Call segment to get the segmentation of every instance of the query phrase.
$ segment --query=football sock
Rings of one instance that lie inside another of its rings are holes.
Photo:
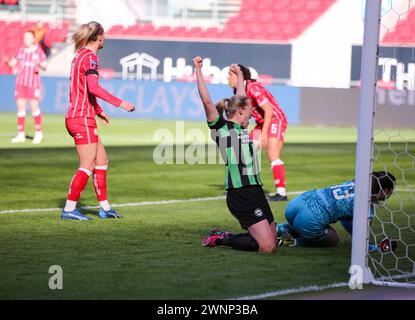
[[[76,206],[76,204],[79,199],[81,194],[85,188],[86,185],[90,175],[92,174],[92,172],[84,168],[79,168],[75,174],[71,182],[67,199],[68,200],[65,206],[64,210],[68,212],[74,210]]]
[[[32,113],[33,119],[34,119],[35,127],[35,131],[40,132],[38,131],[42,131],[42,117],[40,109]]]
[[[285,187],[286,187],[285,177],[285,173],[284,162],[279,159],[272,162],[271,163],[271,168],[273,172],[275,186],[277,190],[277,193],[281,195],[282,196],[286,196],[286,191]]]
[[[25,128],[26,112],[18,112],[17,115],[17,127],[19,134],[20,132],[24,133],[25,132]]]
[[[108,166],[96,166],[93,173],[93,183],[96,195],[101,207],[105,210],[108,211],[110,210],[110,206],[108,200],[107,201],[106,181],[106,177]]]
[[[216,244],[219,245],[228,246],[236,250],[251,251],[258,251],[259,247],[257,241],[248,233],[240,233],[242,234],[231,235],[231,236],[216,240]]]

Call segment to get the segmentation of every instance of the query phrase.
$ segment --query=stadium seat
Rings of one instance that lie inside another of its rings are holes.
[[[5,40],[0,52],[1,52],[0,57],[4,56],[11,57],[15,56],[18,50],[22,45],[22,40],[24,32],[29,30],[37,23],[34,21],[29,21],[24,24],[19,21],[14,21],[8,22],[4,21],[0,21],[0,32],[3,36]],[[64,20],[63,24],[62,29],[58,29],[52,28],[48,25],[45,25],[48,30],[45,36],[45,43],[50,46],[58,42],[64,42],[67,36],[69,28],[69,22]],[[0,74],[8,74],[12,73],[12,70],[2,62],[0,64]]]
[[[139,33],[139,35],[153,35],[155,29],[153,25],[154,24],[148,23],[145,24],[139,25],[138,31]]]
[[[200,37],[203,33],[203,31],[201,27],[191,27],[193,28],[189,28],[186,33],[187,37],[193,38],[198,37]]]
[[[107,32],[108,35],[122,35],[124,31],[124,27],[121,25],[115,25],[111,27]]]
[[[154,33],[152,34],[159,36],[169,36],[171,34],[171,30],[169,26],[162,26],[158,28],[154,31]]]
[[[171,30],[171,36],[178,37],[185,37],[186,35],[186,31],[187,31],[186,27],[182,26],[178,26],[176,27]]]
[[[405,20],[402,19],[395,28],[394,30],[389,30],[384,37],[381,42],[384,43],[400,43],[415,44],[415,33],[412,31],[415,30],[415,8],[412,8],[408,14]]]
[[[108,35],[143,36],[167,37],[208,38],[262,39],[266,40],[269,39],[287,41],[297,37],[307,28],[337,0],[260,0],[242,0],[238,14],[228,19],[224,26],[223,31],[216,28],[210,28],[203,30],[199,27],[186,28],[185,26],[179,26],[175,27],[163,26],[156,28],[152,23],[140,24],[124,28],[120,25],[115,25],[108,30]]]
[[[202,33],[202,37],[207,38],[219,38],[221,37],[221,33],[219,29],[215,27],[211,27],[209,28],[208,28]]]

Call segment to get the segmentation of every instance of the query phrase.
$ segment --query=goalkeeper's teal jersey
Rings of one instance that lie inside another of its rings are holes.
[[[334,223],[340,220],[347,220],[351,221],[353,218],[353,211],[355,192],[355,185],[354,181],[349,181],[342,184],[322,189],[316,189],[303,193],[301,196],[304,202],[309,209],[316,213],[318,217],[322,219],[322,223],[327,224]]]

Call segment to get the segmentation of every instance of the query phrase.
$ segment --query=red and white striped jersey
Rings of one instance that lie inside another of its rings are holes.
[[[77,51],[72,61],[70,76],[70,88],[69,107],[65,118],[80,118],[78,117],[95,119],[96,109],[100,109],[95,96],[88,91],[87,80],[87,76],[92,73],[98,76],[99,60],[96,54],[88,48],[84,47]]]
[[[18,53],[15,57],[18,63],[17,65],[16,86],[39,89],[41,85],[40,79],[39,70],[37,63],[41,64],[46,62],[46,57],[43,51],[38,45],[27,48],[23,47],[19,49]]]
[[[272,108],[272,116],[277,119],[281,120],[286,123],[287,121],[286,115],[279,105],[276,99],[272,95],[261,83],[254,81],[246,80],[246,91],[247,96],[250,100],[253,108],[252,115],[255,119],[257,124],[263,124],[264,120],[264,110],[260,107],[266,103],[270,104]]]

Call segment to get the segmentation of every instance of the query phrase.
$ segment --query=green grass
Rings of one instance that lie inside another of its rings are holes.
[[[336,248],[281,248],[272,256],[248,252],[235,251],[225,248],[210,249],[201,247],[200,241],[211,227],[219,227],[238,232],[241,228],[228,211],[224,200],[206,201],[118,208],[125,218],[115,221],[99,221],[95,208],[87,211],[95,220],[86,222],[60,221],[60,211],[25,213],[0,214],[0,298],[51,299],[204,299],[227,298],[311,285],[347,281],[350,262],[351,239],[342,229],[336,226],[342,240]],[[110,168],[108,180],[110,203],[118,203],[199,198],[222,195],[223,191],[223,164],[176,165],[156,165],[153,161],[154,140],[153,135],[157,129],[170,128],[175,135],[176,124],[172,121],[159,121],[114,119],[109,127],[99,129],[110,159]],[[0,113],[0,211],[33,208],[58,208],[64,204],[69,182],[78,164],[72,140],[66,133],[62,116],[46,116],[44,120],[45,142],[35,147],[29,141],[23,145],[10,145],[10,138],[15,129],[15,116],[9,113]],[[283,158],[286,164],[288,191],[300,191],[318,187],[323,187],[350,179],[354,175],[356,131],[352,128],[324,128],[289,126]],[[48,287],[48,270],[51,265],[62,265],[64,290],[51,291]],[[273,185],[266,154],[262,154],[262,178],[265,191],[272,191]],[[80,205],[97,205],[91,182],[82,196]],[[271,203],[277,222],[283,222],[285,203]],[[185,132],[194,128],[205,131],[206,142],[208,132],[203,122],[185,122]],[[413,180],[411,158],[406,156],[401,162],[407,177]],[[395,155],[382,153],[382,163],[392,163]],[[415,204],[408,198],[406,211],[414,213]],[[394,199],[389,206],[398,209],[401,202]],[[404,225],[405,218],[398,215],[395,223]],[[28,135],[33,127],[28,117]],[[395,170],[396,177],[401,178],[401,170]],[[185,142],[192,143],[190,135]],[[410,153],[415,154],[412,144]]]

